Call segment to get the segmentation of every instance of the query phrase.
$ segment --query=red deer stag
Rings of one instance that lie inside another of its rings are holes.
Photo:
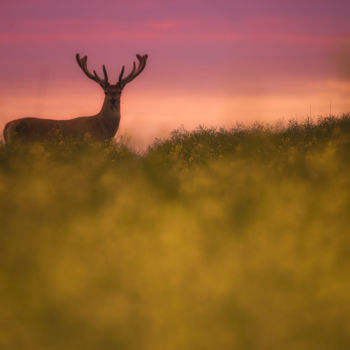
[[[59,135],[65,138],[82,138],[88,134],[92,139],[99,141],[113,138],[118,129],[120,120],[120,99],[123,88],[143,71],[145,67],[148,55],[136,55],[138,62],[138,67],[133,61],[133,69],[127,76],[123,78],[125,66],[123,66],[116,84],[109,83],[108,77],[105,65],[103,65],[103,70],[104,80],[96,72],[90,73],[87,67],[87,56],[80,58],[79,54],[76,54],[76,59],[79,66],[88,78],[95,81],[103,88],[105,95],[104,101],[101,109],[99,113],[93,116],[76,118],[67,120],[58,120],[35,118],[30,117],[18,119],[8,122],[4,128],[4,138],[7,144],[15,140],[36,141],[44,141]]]

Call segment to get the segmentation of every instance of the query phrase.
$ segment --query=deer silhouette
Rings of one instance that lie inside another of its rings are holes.
[[[138,62],[138,66],[134,61],[132,71],[124,78],[125,65],[122,68],[117,83],[113,84],[109,82],[108,75],[104,64],[102,65],[104,78],[102,79],[94,70],[92,74],[87,67],[87,56],[80,58],[80,54],[76,54],[76,59],[79,66],[86,76],[100,85],[104,91],[105,95],[104,101],[100,112],[96,115],[65,120],[58,120],[37,118],[31,117],[17,119],[7,123],[4,128],[4,137],[6,144],[16,140],[33,141],[47,141],[58,135],[64,138],[82,138],[88,135],[94,140],[99,141],[107,140],[113,138],[118,130],[121,116],[120,113],[120,100],[122,91],[126,85],[138,76],[145,68],[148,55],[136,55]]]

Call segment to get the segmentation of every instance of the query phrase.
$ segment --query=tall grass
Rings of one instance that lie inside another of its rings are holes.
[[[323,118],[317,122],[291,123],[284,129],[263,125],[225,130],[200,128],[192,132],[177,129],[168,140],[156,141],[145,154],[135,154],[125,146],[112,143],[72,142],[54,141],[50,144],[0,145],[0,349],[75,349],[185,349],[350,349],[350,115],[339,118]]]

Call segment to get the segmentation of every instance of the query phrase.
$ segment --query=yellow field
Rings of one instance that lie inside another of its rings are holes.
[[[135,154],[122,145],[54,141],[49,144],[0,146],[0,350],[82,349],[189,350],[294,349],[299,350],[350,349],[350,117],[321,119],[318,123],[292,123],[284,130],[257,125],[249,129],[221,130],[199,129],[194,132],[176,131],[169,140],[156,142],[144,155]]]

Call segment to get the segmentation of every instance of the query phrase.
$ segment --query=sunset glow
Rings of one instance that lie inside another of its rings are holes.
[[[0,70],[0,128],[11,119],[26,116],[34,116],[66,119],[82,115],[92,115],[99,110],[103,97],[102,90],[82,74],[74,59],[76,52],[89,56],[89,67],[100,71],[102,63],[106,64],[110,76],[116,79],[123,64],[130,70],[136,53],[149,54],[148,64],[143,74],[125,89],[122,99],[122,120],[118,136],[128,135],[136,146],[143,147],[151,142],[153,138],[166,136],[170,130],[180,127],[193,128],[199,125],[231,127],[238,123],[266,122],[270,123],[349,112],[350,108],[350,26],[349,18],[350,2],[341,0],[330,1],[318,0],[284,2],[273,0],[261,1],[195,0],[171,2],[158,0],[148,1],[71,1],[50,2],[42,0],[19,1],[15,0],[2,5],[0,28],[1,65]]]

